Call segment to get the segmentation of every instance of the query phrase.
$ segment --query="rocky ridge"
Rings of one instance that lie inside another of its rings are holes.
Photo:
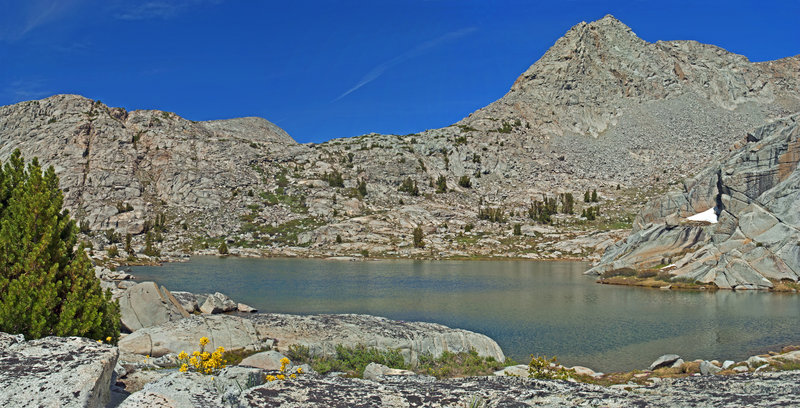
[[[129,112],[75,95],[61,95],[0,108],[0,159],[16,149],[56,167],[66,199],[65,203],[97,250],[114,244],[122,259],[191,253],[214,252],[223,240],[237,254],[302,256],[466,257],[471,256],[505,256],[536,259],[573,257],[591,259],[620,237],[644,201],[698,170],[700,164],[718,157],[752,128],[800,109],[798,57],[755,63],[716,47],[689,41],[647,43],[612,16],[573,27],[545,55],[518,78],[506,96],[451,126],[409,135],[366,135],[301,146],[275,125],[257,117],[195,123],[168,112],[147,110]],[[569,192],[578,199],[572,214],[555,214],[553,226],[536,222],[527,215],[535,201]],[[424,230],[424,248],[412,246],[411,231],[418,226]],[[581,203],[580,194],[593,188],[599,191],[599,203]],[[592,205],[603,209],[595,222],[577,215]],[[484,217],[489,209],[502,209],[499,219]],[[418,192],[398,191],[406,179]],[[513,224],[521,224],[521,234],[513,234]],[[125,234],[131,234],[131,246],[125,245]]]
[[[800,175],[797,169],[800,158],[800,115],[796,114],[777,120],[750,133],[735,145],[735,150],[726,158],[710,166],[684,184],[683,190],[670,193],[649,203],[637,216],[632,234],[608,249],[597,266],[586,272],[607,276],[633,271],[657,268],[677,279],[708,284],[727,289],[767,289],[782,281],[796,283],[800,277]],[[693,221],[686,218],[705,211],[711,216],[711,222]]]

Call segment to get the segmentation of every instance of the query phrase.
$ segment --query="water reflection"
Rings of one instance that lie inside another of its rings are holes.
[[[527,361],[529,353],[557,355],[563,363],[584,365],[604,371],[643,368],[662,353],[674,352],[686,358],[744,358],[753,353],[800,340],[797,330],[800,297],[750,292],[683,292],[621,287],[595,284],[593,279],[582,275],[587,265],[579,262],[489,261],[450,261],[430,262],[408,261],[353,262],[283,259],[253,259],[198,257],[189,263],[135,268],[135,274],[141,279],[152,279],[174,290],[201,292],[220,291],[264,311],[292,313],[367,313],[395,319],[429,321],[480,332],[496,339],[505,352],[519,361]]]

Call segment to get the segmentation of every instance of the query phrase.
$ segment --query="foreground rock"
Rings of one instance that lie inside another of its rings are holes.
[[[155,282],[142,282],[125,290],[119,300],[122,325],[126,329],[132,332],[142,328],[154,326],[167,322],[185,318],[190,316],[178,300],[164,287],[159,287]]]
[[[498,361],[505,361],[505,356],[495,341],[484,335],[460,329],[454,329],[443,325],[431,323],[395,321],[380,317],[350,314],[305,316],[281,314],[259,314],[248,317],[263,338],[276,338],[279,350],[284,351],[292,344],[298,344],[309,347],[311,354],[335,355],[335,347],[340,344],[351,347],[362,345],[379,349],[398,349],[408,364],[416,365],[420,355],[427,354],[436,357],[446,351],[454,353],[467,352],[473,349],[481,356],[493,358]]]
[[[437,407],[469,406],[471,401],[483,401],[489,407],[524,406],[562,407],[569,406],[593,406],[616,407],[646,406],[651,407],[700,406],[736,407],[745,406],[795,406],[800,388],[800,372],[783,372],[722,376],[691,377],[680,379],[666,379],[654,385],[645,387],[610,388],[590,384],[511,377],[478,377],[438,380],[427,377],[407,376],[382,376],[380,383],[363,379],[301,375],[294,379],[268,382],[242,391],[231,386],[226,374],[220,374],[215,380],[195,374],[175,373],[145,387],[142,391],[132,394],[122,407],[169,407],[176,408],[200,406],[219,407],[412,407],[416,406]]]
[[[118,350],[108,345],[100,344],[92,340],[76,337],[63,338],[57,337],[50,337],[25,342],[21,337],[0,333],[0,407],[103,407],[109,402],[112,374],[118,358]]]
[[[268,338],[260,334],[252,322],[246,319],[234,316],[222,315],[200,315],[169,322],[157,326],[141,329],[121,339],[119,343],[120,350],[130,353],[159,357],[169,353],[189,352],[198,349],[198,342],[201,337],[207,337],[210,341],[205,349],[212,350],[222,346],[227,350],[256,350],[269,347]]]
[[[635,220],[633,233],[625,240],[609,248],[598,265],[587,272],[605,276],[671,265],[663,270],[673,277],[729,289],[769,289],[778,281],[797,282],[800,276],[800,173],[797,169],[800,156],[800,114],[795,114],[755,130],[739,143],[739,148],[726,159],[709,167],[685,184],[682,192],[671,193],[647,205]],[[700,213],[705,214],[709,222],[687,220]]]

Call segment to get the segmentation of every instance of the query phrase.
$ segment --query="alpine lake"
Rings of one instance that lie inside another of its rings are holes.
[[[408,261],[404,260],[344,261],[339,260],[217,257],[192,257],[190,262],[131,268],[138,281],[155,281],[171,290],[204,293],[222,292],[236,301],[248,304],[264,312],[299,314],[352,313],[382,316],[397,320],[433,322],[482,333],[497,341],[505,353],[520,363],[528,363],[531,354],[554,356],[565,366],[580,365],[604,372],[644,369],[662,354],[675,353],[688,361],[699,358],[743,360],[749,356],[800,342],[800,299],[799,295],[748,291],[676,291],[596,284],[596,278],[581,274],[589,267],[585,262],[526,261]]]

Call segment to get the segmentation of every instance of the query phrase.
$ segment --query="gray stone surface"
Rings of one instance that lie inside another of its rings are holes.
[[[57,337],[48,337],[36,340],[22,341],[17,337],[0,332],[0,403],[2,407],[103,407],[109,402],[111,381],[118,356],[118,350],[110,345],[100,344],[93,340],[76,337],[61,338]]]
[[[491,357],[498,361],[505,361],[505,356],[497,343],[485,335],[432,323],[395,321],[380,317],[365,315],[344,314],[338,315],[312,315],[306,316],[279,314],[256,314],[248,317],[262,338],[276,338],[279,351],[285,351],[291,343],[308,346],[312,354],[334,354],[336,345],[350,346],[363,345],[380,349],[398,349],[408,364],[416,364],[420,354],[428,354],[437,357],[445,351],[456,353],[469,351],[473,348],[480,356]]]
[[[740,290],[773,288],[773,281],[787,280],[797,282],[800,277],[800,205],[800,174],[797,170],[800,154],[800,113],[778,120],[754,130],[745,143],[720,162],[713,164],[685,185],[683,193],[671,193],[647,205],[637,218],[633,232],[627,239],[609,247],[598,265],[586,272],[590,274],[612,275],[621,271],[652,268],[666,260],[676,266],[668,271],[675,277],[703,283],[714,283],[718,288]],[[677,214],[684,217],[711,202],[715,203],[715,212],[720,216],[717,225],[685,221],[673,226],[666,219]]]
[[[264,347],[266,338],[259,334],[252,322],[235,316],[223,315],[199,315],[138,330],[120,340],[119,347],[121,351],[131,353],[156,357],[170,353],[191,352],[199,349],[198,343],[201,337],[207,337],[210,341],[205,350],[213,351],[218,347],[223,347],[227,350],[235,350],[240,349],[256,350]]]
[[[233,311],[237,310],[238,304],[225,295],[219,292],[207,296],[199,308],[200,311],[205,314],[215,314]]]
[[[166,288],[160,287],[153,282],[142,282],[126,290],[119,299],[122,326],[129,331],[135,331],[145,327],[152,327],[170,321],[179,320],[190,316]]]
[[[418,375],[412,371],[400,369],[391,368],[382,364],[374,363],[374,362],[367,365],[363,371],[362,378],[374,381],[382,381],[384,376],[414,376]]]
[[[663,367],[671,366],[674,363],[680,359],[680,356],[673,354],[666,354],[661,356],[652,363],[651,364],[648,369],[653,370]]]
[[[281,359],[286,358],[286,356],[274,350],[260,352],[249,356],[242,360],[239,365],[259,368],[265,370],[279,370],[281,367]],[[286,368],[288,368],[292,366],[291,362]]]
[[[619,21],[609,15],[595,22],[576,24],[516,80],[506,95],[453,125],[409,135],[368,135],[331,140],[327,143],[299,145],[283,130],[263,119],[249,118],[197,123],[157,109],[128,111],[75,95],[62,95],[0,107],[0,160],[19,147],[27,157],[38,156],[43,165],[54,165],[65,192],[65,205],[96,233],[110,228],[123,235],[133,233],[133,250],[142,258],[145,224],[166,213],[169,223],[158,246],[165,255],[196,244],[195,237],[226,237],[251,248],[230,248],[232,254],[359,256],[361,251],[404,257],[430,257],[476,255],[522,256],[537,259],[562,256],[594,257],[595,245],[577,246],[566,252],[553,248],[558,242],[584,239],[589,233],[563,233],[535,242],[508,242],[508,230],[477,217],[480,206],[507,208],[511,223],[531,224],[526,213],[533,198],[599,188],[603,208],[622,214],[636,212],[651,187],[661,187],[692,174],[742,140],[747,131],[784,113],[800,111],[800,58],[755,63],[714,46],[690,41],[645,42]],[[690,205],[678,197],[653,213],[708,207],[715,183],[695,183]],[[426,249],[411,247],[409,233],[416,225],[425,228]],[[421,189],[417,197],[398,191],[399,184],[410,177]],[[474,224],[473,234],[483,234],[473,242],[453,239],[468,224]],[[343,174],[344,188],[330,186],[323,177],[334,170]],[[428,182],[444,175],[449,192],[437,195]],[[349,196],[359,179],[368,181],[367,197]],[[110,243],[103,233],[89,237],[98,249]],[[457,185],[463,175],[471,178],[470,188]],[[257,234],[275,227],[289,234]],[[744,188],[730,194],[731,200],[741,200]],[[194,252],[216,254],[216,247]],[[770,152],[753,152],[763,160]]]

